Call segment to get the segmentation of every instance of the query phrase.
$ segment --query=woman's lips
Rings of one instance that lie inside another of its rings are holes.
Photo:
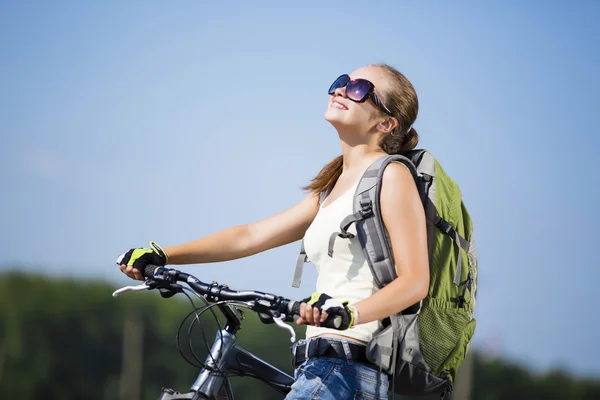
[[[333,101],[332,100],[331,107],[343,110],[348,110],[348,108],[343,104],[337,101]]]

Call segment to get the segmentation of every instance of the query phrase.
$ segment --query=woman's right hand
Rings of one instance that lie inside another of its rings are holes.
[[[161,267],[166,265],[168,261],[168,257],[161,247],[154,242],[150,242],[150,248],[137,248],[131,249],[119,256],[116,262],[122,272],[130,278],[143,281],[145,278],[142,273],[147,265],[155,265]]]

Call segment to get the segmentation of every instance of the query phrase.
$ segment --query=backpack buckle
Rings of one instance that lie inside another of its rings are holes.
[[[342,233],[338,233],[338,237],[345,239],[350,239],[355,237],[355,235],[351,233],[347,232],[340,232]]]
[[[446,234],[450,234],[449,233],[452,229],[452,225],[446,221],[438,215],[435,219],[434,222],[435,225]]]
[[[359,210],[359,213],[362,218],[368,218],[372,216],[373,215],[372,204],[371,200],[366,199],[362,199],[359,201],[361,208],[361,210]]]

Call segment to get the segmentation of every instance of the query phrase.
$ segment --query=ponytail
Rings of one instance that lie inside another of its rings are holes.
[[[320,193],[326,190],[330,187],[333,186],[340,176],[342,172],[343,160],[343,156],[340,155],[328,163],[317,175],[311,182],[308,186],[304,187],[303,186],[303,190],[307,190],[313,193]]]
[[[393,131],[382,138],[380,144],[381,148],[388,154],[404,154],[412,150],[417,146],[419,139],[417,131],[411,126],[408,131],[397,128]]]

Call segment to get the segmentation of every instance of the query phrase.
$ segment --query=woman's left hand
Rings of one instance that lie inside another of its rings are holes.
[[[335,299],[324,293],[314,293],[311,297],[303,300],[300,306],[300,318],[295,322],[299,325],[307,324],[319,327],[327,319],[329,315],[338,315],[342,317],[342,322],[338,329],[343,330],[352,326],[353,320],[351,313],[346,306],[349,302]]]
[[[302,302],[300,308],[300,318],[297,319],[296,323],[299,325],[305,325],[303,324],[318,326],[325,321],[328,315],[327,311],[321,311],[318,307],[309,305],[305,302]]]

